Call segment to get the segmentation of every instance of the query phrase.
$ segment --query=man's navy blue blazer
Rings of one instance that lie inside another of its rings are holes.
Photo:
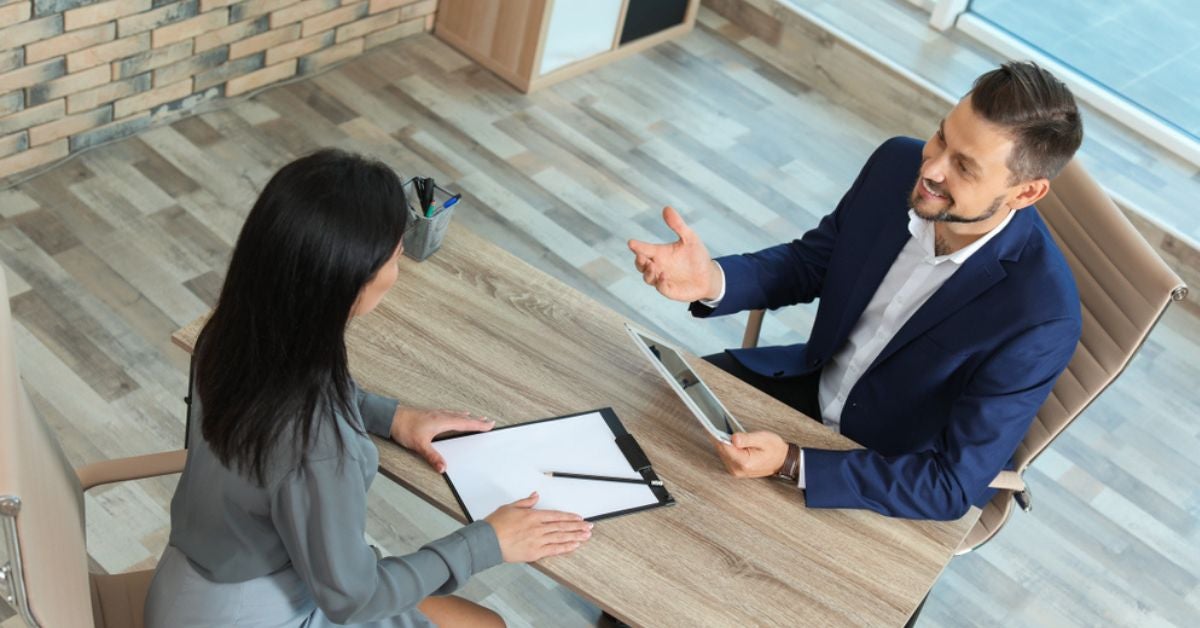
[[[841,432],[866,448],[847,451],[805,449],[806,501],[811,508],[866,508],[892,517],[958,519],[974,504],[982,506],[995,493],[987,485],[1008,463],[1050,390],[1072,356],[1081,332],[1080,304],[1071,271],[1034,207],[1020,209],[1004,229],[972,255],[901,328],[852,388],[841,413]],[[692,314],[702,317],[820,300],[808,343],[729,351],[741,364],[762,375],[785,378],[815,373],[839,351],[909,237],[909,198],[919,171],[923,141],[894,137],[875,151],[833,213],[798,240],[754,253],[718,258],[726,277],[726,294],[715,309],[692,303]]]

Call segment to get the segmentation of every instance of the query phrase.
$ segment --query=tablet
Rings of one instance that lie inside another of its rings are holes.
[[[626,323],[625,327],[637,346],[710,435],[725,443],[730,443],[732,434],[736,431],[746,431],[728,411],[686,361],[681,352],[668,343]]]

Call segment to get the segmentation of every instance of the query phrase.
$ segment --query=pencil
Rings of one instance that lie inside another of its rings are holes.
[[[638,484],[658,487],[663,485],[662,480],[652,480],[618,477],[581,474],[558,472],[544,472],[546,476],[574,479]]]

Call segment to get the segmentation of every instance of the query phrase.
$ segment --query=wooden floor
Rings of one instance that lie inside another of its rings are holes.
[[[874,146],[894,133],[840,106],[719,35],[725,21],[703,9],[697,31],[680,40],[530,96],[521,95],[428,35],[397,42],[335,70],[100,148],[0,194],[0,259],[8,276],[21,367],[35,404],[54,426],[73,464],[181,446],[186,357],[169,343],[169,334],[212,306],[232,244],[257,192],[277,167],[319,146],[339,146],[378,156],[406,175],[423,174],[465,194],[455,218],[533,264],[638,322],[672,336],[699,354],[737,344],[744,317],[699,322],[643,285],[623,244],[627,238],[667,239],[657,214],[664,202],[678,206],[716,255],[754,249],[798,236],[834,206]],[[1178,309],[1169,313],[1125,375],[1036,463],[1027,477],[1036,496],[1033,513],[1018,513],[993,543],[952,563],[927,602],[921,626],[1010,625],[1194,625],[1200,614],[1200,397],[1200,322]],[[89,546],[96,564],[111,572],[152,565],[166,540],[172,480],[98,489],[87,497]],[[504,566],[472,579],[463,592],[502,612],[512,626],[587,626],[599,611],[525,566]],[[452,520],[382,479],[372,487],[368,531],[371,541],[393,553],[405,552],[454,528]],[[801,306],[772,314],[764,330],[764,343],[799,342],[806,336],[814,310]],[[883,101],[866,105],[881,110],[897,105]]]

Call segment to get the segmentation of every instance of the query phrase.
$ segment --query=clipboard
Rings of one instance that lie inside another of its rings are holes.
[[[487,432],[456,435],[434,440],[433,447],[446,458],[447,467],[443,476],[468,521],[472,522],[483,518],[500,506],[526,497],[536,489],[541,497],[535,508],[576,512],[590,522],[634,513],[676,503],[665,486],[547,477],[545,473],[551,471],[659,480],[647,456],[610,407],[595,410],[495,428]]]

